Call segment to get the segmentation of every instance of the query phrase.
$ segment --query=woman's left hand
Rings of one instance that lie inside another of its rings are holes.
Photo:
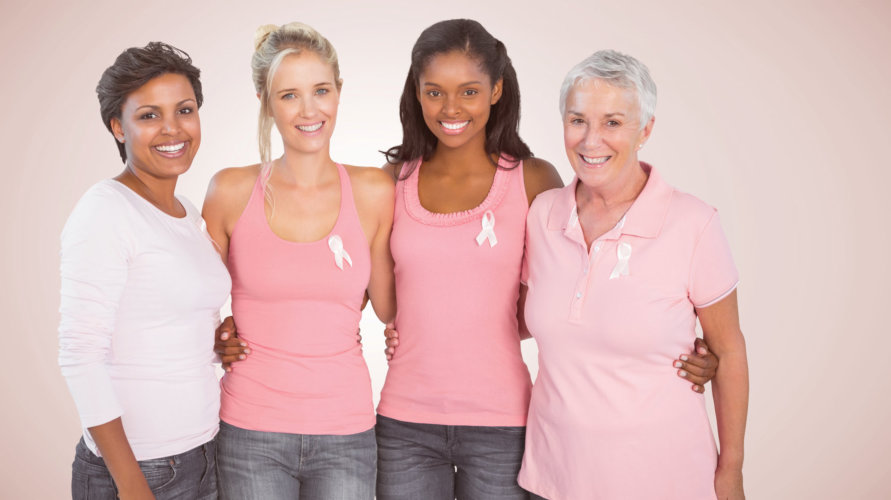
[[[719,466],[716,471],[714,484],[716,495],[718,500],[744,500],[745,498],[741,468],[734,468],[736,467],[727,468]]]
[[[718,364],[718,359],[709,349],[704,340],[696,338],[694,346],[694,352],[680,355],[678,360],[674,361],[673,367],[678,368],[677,375],[693,383],[692,390],[698,393],[704,393],[704,384],[710,381],[716,375]]]
[[[395,327],[394,323],[390,322],[385,325],[385,332],[386,342],[385,354],[388,362],[392,359],[395,354],[395,350],[399,343],[398,339],[399,335]]]

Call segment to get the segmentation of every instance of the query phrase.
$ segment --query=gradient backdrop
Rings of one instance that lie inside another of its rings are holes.
[[[254,30],[259,24],[306,21],[328,37],[338,49],[345,83],[332,155],[338,161],[363,165],[381,165],[379,150],[396,144],[400,137],[397,105],[413,42],[423,28],[443,18],[468,17],[479,20],[508,47],[519,76],[523,98],[522,134],[537,155],[555,164],[567,182],[572,174],[564,155],[557,98],[562,77],[572,65],[599,48],[616,48],[647,63],[660,89],[655,131],[640,157],[658,167],[668,181],[718,207],[742,277],[739,294],[750,362],[751,392],[745,475],[748,497],[755,499],[871,499],[891,496],[888,480],[891,408],[886,384],[891,378],[891,330],[884,321],[889,295],[888,161],[875,154],[888,150],[891,67],[889,62],[891,3],[876,1],[752,1],[748,2],[646,1],[450,2],[386,1],[258,2],[263,8],[247,7],[247,3],[169,1],[83,3],[1,0],[0,5],[0,111],[0,224],[3,234],[0,261],[5,348],[0,379],[2,446],[0,457],[0,499],[67,498],[72,454],[80,429],[74,406],[57,366],[58,235],[74,203],[90,185],[122,169],[113,141],[100,122],[94,87],[101,73],[122,49],[160,39],[187,50],[202,71],[206,102],[201,111],[204,141],[191,171],[182,178],[178,190],[200,206],[207,182],[216,169],[256,162],[256,100],[248,71]],[[386,374],[381,327],[368,310],[361,326],[376,393]],[[537,372],[535,341],[526,341],[523,349],[532,372]]]

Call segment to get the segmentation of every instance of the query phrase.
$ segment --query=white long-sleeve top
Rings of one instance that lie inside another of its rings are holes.
[[[100,454],[87,429],[120,418],[137,461],[178,454],[211,440],[219,429],[219,386],[214,367],[213,338],[220,310],[231,289],[231,279],[203,226],[199,211],[186,199],[178,197],[188,214],[182,219],[169,216],[116,180],[103,180],[87,191],[70,216],[61,235],[61,312],[59,362],[79,412],[87,445],[96,455]]]

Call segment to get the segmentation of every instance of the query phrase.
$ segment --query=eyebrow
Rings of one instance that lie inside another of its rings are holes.
[[[313,85],[313,88],[323,87],[324,86],[332,86],[335,84],[332,82],[327,81],[323,82],[317,83]],[[279,94],[298,91],[298,89],[296,88],[286,88],[288,89],[283,89],[276,92],[276,94]]]
[[[137,108],[136,107],[136,111],[138,111],[144,108],[147,108],[153,110],[157,110],[161,109],[161,107],[156,105],[144,105]],[[176,106],[180,106],[190,101],[195,102],[196,102],[195,99],[189,98],[187,98],[177,103]]]
[[[474,85],[482,85],[482,81],[470,81],[463,83],[459,84],[459,87],[462,87]],[[424,85],[425,86],[442,87],[439,84],[431,82],[425,82]]]
[[[624,117],[625,115],[624,113],[620,112],[614,112],[612,113],[608,113],[603,116],[606,118],[608,118],[620,116]],[[566,111],[566,115],[584,116],[584,113],[570,109]]]

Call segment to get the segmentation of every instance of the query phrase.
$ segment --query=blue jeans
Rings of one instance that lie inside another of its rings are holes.
[[[351,435],[312,435],[254,431],[244,429],[221,422],[218,449],[220,495],[222,499],[249,500],[299,499],[304,500],[373,500],[376,471],[376,446],[374,429]]]
[[[449,500],[528,499],[528,493],[518,485],[517,480],[525,444],[525,427],[457,426],[413,423],[401,421],[378,415],[376,430],[378,442],[378,469],[377,500]]]
[[[139,461],[139,465],[149,485],[157,500],[178,499],[217,500],[217,482],[215,458],[215,440],[211,441],[181,454],[162,458]],[[81,438],[76,447],[74,461],[72,465],[72,500],[114,500],[118,498],[118,490],[103,459],[92,453]]]

